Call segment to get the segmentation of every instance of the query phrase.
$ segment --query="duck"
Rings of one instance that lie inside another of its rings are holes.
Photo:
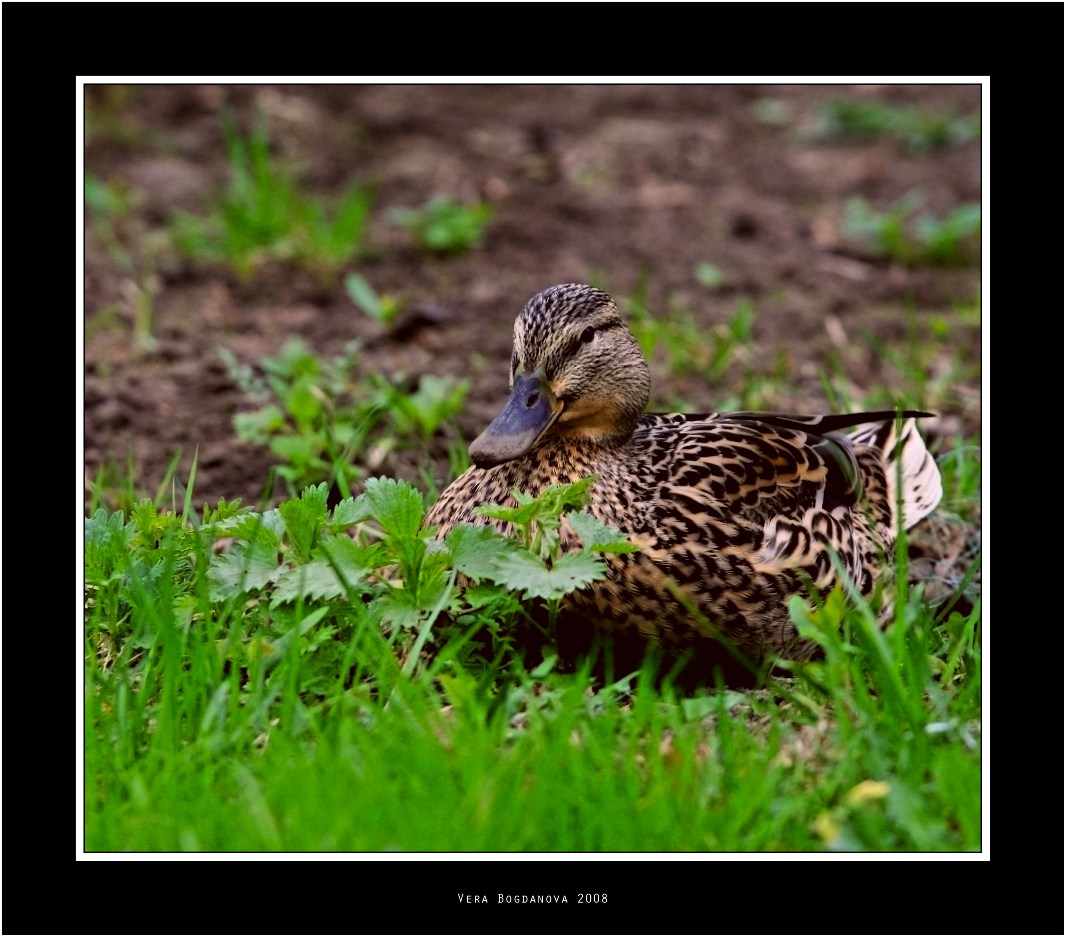
[[[509,398],[498,415],[468,447],[472,465],[448,486],[424,520],[442,539],[458,524],[491,525],[508,534],[507,523],[477,513],[482,504],[515,505],[514,490],[536,497],[549,487],[594,477],[588,512],[625,535],[637,551],[605,554],[606,576],[566,596],[556,620],[557,649],[568,660],[604,647],[617,667],[638,665],[649,653],[702,682],[746,683],[784,660],[809,660],[818,654],[818,646],[798,633],[787,606],[794,595],[812,603],[849,579],[850,591],[870,599],[892,580],[895,538],[932,512],[943,495],[939,470],[915,424],[929,413],[882,411],[806,416],[771,412],[647,413],[651,384],[649,364],[611,295],[588,284],[566,283],[537,292],[523,307],[514,322]],[[564,523],[563,549],[580,547],[578,537]]]

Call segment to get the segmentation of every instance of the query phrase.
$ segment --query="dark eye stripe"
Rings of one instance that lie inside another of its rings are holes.
[[[602,335],[616,328],[624,327],[620,322],[608,322],[600,326],[589,325],[578,335],[569,341],[565,347],[564,353],[564,357],[568,358],[576,355],[580,350],[584,344],[589,343],[596,334]],[[591,331],[591,335],[587,338],[584,337]]]

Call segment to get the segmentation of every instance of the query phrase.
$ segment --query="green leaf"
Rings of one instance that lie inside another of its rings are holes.
[[[135,524],[131,520],[127,525],[122,510],[109,515],[101,506],[92,517],[85,520],[85,567],[87,581],[99,581],[107,578],[116,567],[119,557],[126,549],[135,534]]]
[[[282,430],[285,424],[284,413],[278,406],[268,405],[250,413],[239,413],[233,416],[234,427],[240,439],[245,441],[264,442],[272,435]]]
[[[460,411],[469,386],[466,381],[457,382],[447,378],[424,375],[419,382],[418,390],[413,394],[397,394],[394,399],[395,409],[393,415],[400,430],[406,432],[414,430],[426,439],[433,436],[443,422]]]
[[[715,288],[721,285],[723,281],[723,276],[719,268],[712,264],[707,262],[699,262],[695,268],[695,277],[700,284],[709,288]]]
[[[453,566],[460,572],[472,579],[488,578],[493,580],[497,577],[499,562],[508,555],[521,552],[521,548],[515,541],[501,535],[489,527],[466,524],[458,524],[448,534],[445,541],[451,554]]]
[[[425,611],[412,592],[405,589],[391,589],[377,600],[374,605],[380,614],[381,620],[405,630],[415,630],[421,622]]]
[[[337,535],[323,540],[319,545],[315,555],[315,559],[324,559],[336,570],[340,576],[351,584],[362,579],[367,571],[378,568],[391,562],[391,558],[386,556],[382,546],[378,544],[367,546],[361,545],[345,535]]]
[[[501,520],[525,527],[534,521],[539,523],[557,521],[559,515],[566,511],[584,508],[591,500],[590,490],[596,479],[594,475],[570,484],[550,487],[537,497],[533,498],[517,489],[512,490],[511,494],[520,506],[515,508],[488,504],[478,507],[475,512],[477,515]]]
[[[317,454],[321,449],[321,441],[318,435],[293,435],[289,436],[282,436],[272,439],[269,446],[271,451],[283,462],[302,467],[312,462]]]
[[[337,532],[350,528],[360,522],[359,511],[354,497],[347,497],[335,506],[328,526],[332,531]]]
[[[247,513],[222,520],[212,525],[210,532],[215,536],[227,536],[252,541],[262,541],[276,553],[279,549],[282,535],[285,529],[285,523],[278,509],[272,509],[261,514]]]
[[[325,600],[347,598],[347,591],[332,565],[326,559],[318,559],[286,571],[277,578],[273,598],[274,604],[290,602],[302,598]],[[345,571],[345,577],[349,586],[363,578],[363,570],[349,567]]]
[[[356,306],[376,321],[384,324],[386,321],[381,302],[376,292],[364,277],[356,273],[349,273],[344,280],[344,286],[347,293]]]
[[[475,515],[507,522],[523,528],[528,527],[540,512],[539,505],[534,501],[520,502],[524,495],[516,489],[513,493],[515,498],[519,500],[519,506],[514,508],[501,505],[483,504],[474,510]]]
[[[639,552],[639,547],[629,541],[626,534],[604,523],[585,511],[569,513],[567,520],[580,538],[585,549],[599,552],[620,553]]]
[[[369,478],[364,485],[364,493],[358,500],[365,500],[370,516],[380,524],[387,534],[393,537],[415,537],[420,531],[425,512],[421,494],[409,484],[388,478]],[[353,510],[354,515],[358,518],[359,512]]]
[[[327,510],[328,486],[325,482],[305,489],[298,500],[290,500],[282,504],[279,509],[293,543],[301,559],[309,559],[322,525],[327,521]]]
[[[592,582],[603,578],[606,573],[605,564],[595,556],[582,552],[575,552],[564,555],[550,568],[533,555],[523,552],[517,552],[504,557],[498,564],[499,580],[509,588],[520,590],[529,598],[557,599]]]
[[[296,380],[283,398],[286,407],[299,427],[304,430],[312,429],[322,416],[323,408],[321,397],[322,393],[311,376],[303,376]]]
[[[272,546],[269,537],[265,536],[255,540],[236,544],[226,553],[212,557],[207,574],[211,600],[221,601],[264,588],[283,574],[284,566],[279,566],[276,545]]]

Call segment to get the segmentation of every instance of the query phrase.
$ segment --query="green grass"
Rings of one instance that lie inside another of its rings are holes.
[[[618,297],[634,336],[653,367],[659,367],[666,377],[700,377],[709,385],[723,389],[714,406],[717,411],[763,409],[786,388],[790,376],[786,355],[782,352],[770,368],[756,370],[750,351],[754,343],[754,326],[757,316],[756,306],[749,300],[741,300],[725,321],[710,327],[703,325],[689,309],[671,299],[663,316],[652,315],[647,299],[648,277],[643,275],[631,295]],[[714,289],[721,283],[721,272],[710,263],[700,263],[693,271],[693,279],[703,288]],[[666,401],[652,399],[652,410],[686,411],[690,408],[685,400],[672,398]]]
[[[966,398],[964,388],[979,386],[980,361],[953,353],[950,348],[978,346],[980,324],[959,307],[951,316],[932,316],[920,314],[911,304],[902,314],[904,334],[892,340],[879,339],[868,331],[861,331],[855,337],[873,353],[881,369],[881,386],[872,388],[862,401],[863,408],[892,408],[896,406],[938,413],[964,413],[978,408],[978,399]]]
[[[511,634],[529,626],[523,607],[553,600],[597,572],[596,549],[612,548],[610,531],[575,523],[589,549],[578,553],[581,569],[568,581],[545,579],[557,550],[550,517],[581,502],[580,488],[528,503],[513,520],[526,531],[524,547],[482,529],[454,531],[442,545],[421,529],[423,498],[409,485],[381,479],[367,483],[364,494],[327,510],[323,485],[262,514],[223,502],[198,514],[187,500],[168,509],[144,500],[128,515],[100,510],[86,521],[85,842],[86,851],[398,851],[431,852],[972,851],[981,848],[980,601],[939,621],[916,588],[900,594],[895,625],[878,631],[867,607],[836,594],[815,614],[797,603],[792,612],[803,632],[824,644],[825,657],[755,692],[708,691],[686,696],[654,681],[648,668],[595,688],[589,671],[559,672],[549,638],[539,659],[528,659],[509,643]],[[470,592],[456,589],[457,570],[481,580]]]

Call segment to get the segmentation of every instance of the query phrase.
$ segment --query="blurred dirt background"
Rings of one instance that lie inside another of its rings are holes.
[[[195,504],[238,498],[250,506],[283,492],[269,488],[271,453],[236,438],[232,417],[249,406],[218,351],[223,347],[252,368],[297,335],[321,356],[335,356],[354,338],[362,342],[361,365],[385,374],[453,376],[470,381],[469,397],[452,433],[472,440],[504,400],[513,318],[528,297],[555,282],[592,281],[622,300],[641,295],[655,317],[690,315],[709,335],[748,301],[755,310],[752,341],[737,364],[745,375],[763,368],[783,376],[764,393],[764,407],[816,413],[833,407],[821,375],[858,406],[871,386],[914,392],[900,354],[926,377],[924,405],[939,414],[924,426],[935,450],[942,452],[980,429],[980,274],[978,253],[950,265],[892,260],[845,230],[847,203],[858,196],[882,212],[917,192],[924,210],[939,218],[981,197],[981,147],[978,139],[938,149],[915,149],[897,137],[824,138],[826,101],[876,101],[959,115],[980,113],[980,86],[589,85],[465,86],[430,85],[228,86],[86,86],[84,166],[86,177],[121,195],[124,207],[108,216],[86,209],[84,251],[84,500],[114,506],[132,493],[154,496],[175,458],[178,493],[198,449]],[[372,185],[375,193],[365,250],[336,277],[323,277],[290,260],[267,260],[247,274],[176,251],[170,227],[174,211],[203,215],[230,179],[222,128],[226,114],[246,133],[265,118],[274,156],[308,193],[337,198],[353,181]],[[437,257],[417,248],[388,215],[394,208],[423,206],[435,194],[494,206],[483,245],[457,257]],[[655,409],[683,400],[698,412],[719,409],[733,397],[730,370],[717,383],[655,356]],[[375,473],[446,480],[446,432],[425,451],[389,451],[372,466]],[[341,285],[347,271],[356,271],[403,308],[392,330],[359,311]],[[709,265],[717,276],[698,278],[699,264]]]

